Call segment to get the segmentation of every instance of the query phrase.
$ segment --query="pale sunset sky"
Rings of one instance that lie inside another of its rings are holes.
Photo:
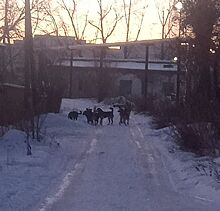
[[[159,21],[158,12],[157,7],[156,9],[155,2],[160,5],[160,9],[166,11],[169,0],[133,0],[133,4],[132,9],[134,11],[138,11],[139,14],[144,12],[144,18],[140,34],[138,40],[155,39],[161,38],[162,27]],[[92,21],[96,26],[98,23],[98,5],[97,0],[76,0],[77,4],[77,13],[78,19],[79,31],[83,31],[82,30],[84,23],[85,22],[81,21],[82,16],[89,12],[89,20]],[[125,20],[123,17],[117,25],[116,29],[112,35],[106,42],[110,42],[125,41],[126,37],[126,33]],[[139,26],[141,18],[140,19],[141,15],[136,15],[131,18],[131,26],[129,40],[135,40],[136,36]],[[124,15],[123,6],[123,0],[103,0],[104,8],[111,5],[116,8],[120,16]],[[88,23],[85,33],[84,39],[88,41],[93,39],[95,36],[96,29]],[[114,14],[112,11],[112,14],[108,15],[108,22],[104,23],[105,25],[105,31],[111,29],[112,22],[111,18],[114,19]],[[60,13],[65,22],[66,20],[70,27],[70,21],[65,10]],[[73,5],[72,0],[64,0],[67,5],[71,6]],[[57,7],[57,1],[59,0],[52,0],[52,7]],[[74,33],[70,32],[68,36],[74,36]],[[126,0],[128,4],[130,0]],[[60,28],[61,34],[62,36],[62,32]],[[101,42],[100,40],[96,42]],[[142,8],[145,7],[145,9]]]
[[[133,9],[136,10],[140,10],[142,7],[147,5],[147,8],[145,10],[145,15],[142,27],[139,38],[139,40],[150,39],[154,39],[161,38],[161,26],[159,22],[158,13],[157,9],[156,9],[154,0],[135,0],[136,3]],[[84,12],[89,11],[90,19],[91,17],[95,19],[97,17],[97,13],[98,7],[97,0],[80,0],[78,1],[79,3],[78,10]],[[117,28],[112,36],[109,38],[108,42],[119,41],[125,41],[125,35],[126,37],[125,31],[126,31],[124,19],[122,19],[121,23],[118,23]],[[136,37],[137,29],[138,26],[140,21],[140,18],[136,17],[132,17],[131,24],[131,33],[130,38],[132,41]],[[124,2],[121,0],[110,0],[106,1],[106,0],[102,2],[108,2],[109,5],[113,4],[114,5],[119,5],[117,4]],[[87,31],[87,37],[89,33],[90,34],[93,29],[94,28],[89,27]],[[164,5],[167,0],[159,0],[160,3]],[[121,10],[121,13],[123,13],[123,10]]]

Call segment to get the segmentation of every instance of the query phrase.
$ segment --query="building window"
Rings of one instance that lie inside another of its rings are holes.
[[[125,96],[131,95],[132,85],[132,80],[120,80],[120,85],[119,89],[120,95]]]
[[[174,68],[174,65],[172,64],[166,64],[162,66],[165,68]]]

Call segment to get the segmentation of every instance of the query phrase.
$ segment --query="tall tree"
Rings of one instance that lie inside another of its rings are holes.
[[[184,22],[187,26],[188,32],[189,35],[193,35],[194,48],[196,68],[193,68],[198,70],[197,72],[197,76],[194,80],[194,85],[196,94],[193,99],[196,100],[195,104],[200,105],[200,109],[207,109],[211,99],[212,95],[210,66],[211,64],[210,50],[213,45],[213,32],[215,31],[217,22],[220,16],[220,5],[219,0],[208,0],[210,1],[202,0],[184,0],[183,2]]]

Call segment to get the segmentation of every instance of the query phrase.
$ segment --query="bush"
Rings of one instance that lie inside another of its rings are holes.
[[[157,128],[161,128],[169,126],[174,124],[179,121],[180,121],[180,114],[183,113],[179,107],[177,110],[175,103],[176,102],[169,99],[159,100],[158,98],[151,96],[149,96],[146,101],[144,98],[136,98],[132,101],[134,101],[136,106],[136,110],[138,113],[141,112],[147,112],[154,117],[154,123],[156,127]]]
[[[216,127],[212,123],[208,122],[199,122],[201,123],[182,124],[184,123],[175,126],[174,129],[177,139],[177,140],[183,148],[184,148],[200,155],[205,155],[209,154],[214,155],[218,155],[218,153],[220,149],[218,138],[218,131]]]

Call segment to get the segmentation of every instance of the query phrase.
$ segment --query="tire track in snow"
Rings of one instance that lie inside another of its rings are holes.
[[[83,170],[84,166],[84,164],[88,156],[95,151],[95,148],[97,144],[98,140],[97,138],[93,138],[90,144],[89,149],[80,157],[82,158],[78,160],[73,167],[73,168],[70,172],[66,174],[61,183],[58,189],[55,194],[52,195],[47,197],[45,201],[42,205],[39,211],[45,211],[50,210],[53,204],[62,198],[67,188],[68,188],[74,177],[78,172]],[[102,133],[102,131],[101,129],[97,129],[95,132],[95,136],[97,137],[98,135]]]
[[[150,150],[145,149],[145,151],[147,150],[147,154],[149,150],[149,154],[148,153],[149,158],[148,161],[150,161],[154,162],[154,158],[152,153],[150,153],[150,151],[155,152],[156,154],[156,155],[154,154],[155,157],[160,160],[163,166],[164,171],[165,171],[167,176],[168,176],[169,181],[173,191],[177,194],[183,197],[184,197],[184,193],[183,193],[180,191],[178,189],[175,184],[173,180],[173,178],[168,169],[167,164],[165,161],[167,159],[164,154],[160,151],[156,145],[157,144],[148,144],[147,146],[149,149]],[[208,202],[212,203],[213,201],[213,200],[203,197],[197,196],[199,195],[194,195],[190,193],[189,194],[189,199],[193,198],[197,200],[196,201]],[[139,132],[140,137],[144,140],[144,136],[141,129],[138,125],[135,119],[133,117],[132,119],[134,123],[134,126]],[[157,177],[158,183],[159,185],[159,180]],[[157,156],[158,155],[160,156]]]
[[[149,166],[150,173],[153,175],[157,175],[158,173],[156,167],[156,162],[153,154],[153,150],[151,146],[148,144],[147,148],[142,146],[145,144],[146,144],[145,138],[140,127],[138,127],[137,123],[133,117],[132,119],[133,123],[130,127],[130,131],[132,136],[132,141],[135,143],[139,150],[141,150],[144,154],[146,156],[147,162]],[[161,185],[160,184],[159,180],[157,176],[154,176],[154,181],[157,186]]]

